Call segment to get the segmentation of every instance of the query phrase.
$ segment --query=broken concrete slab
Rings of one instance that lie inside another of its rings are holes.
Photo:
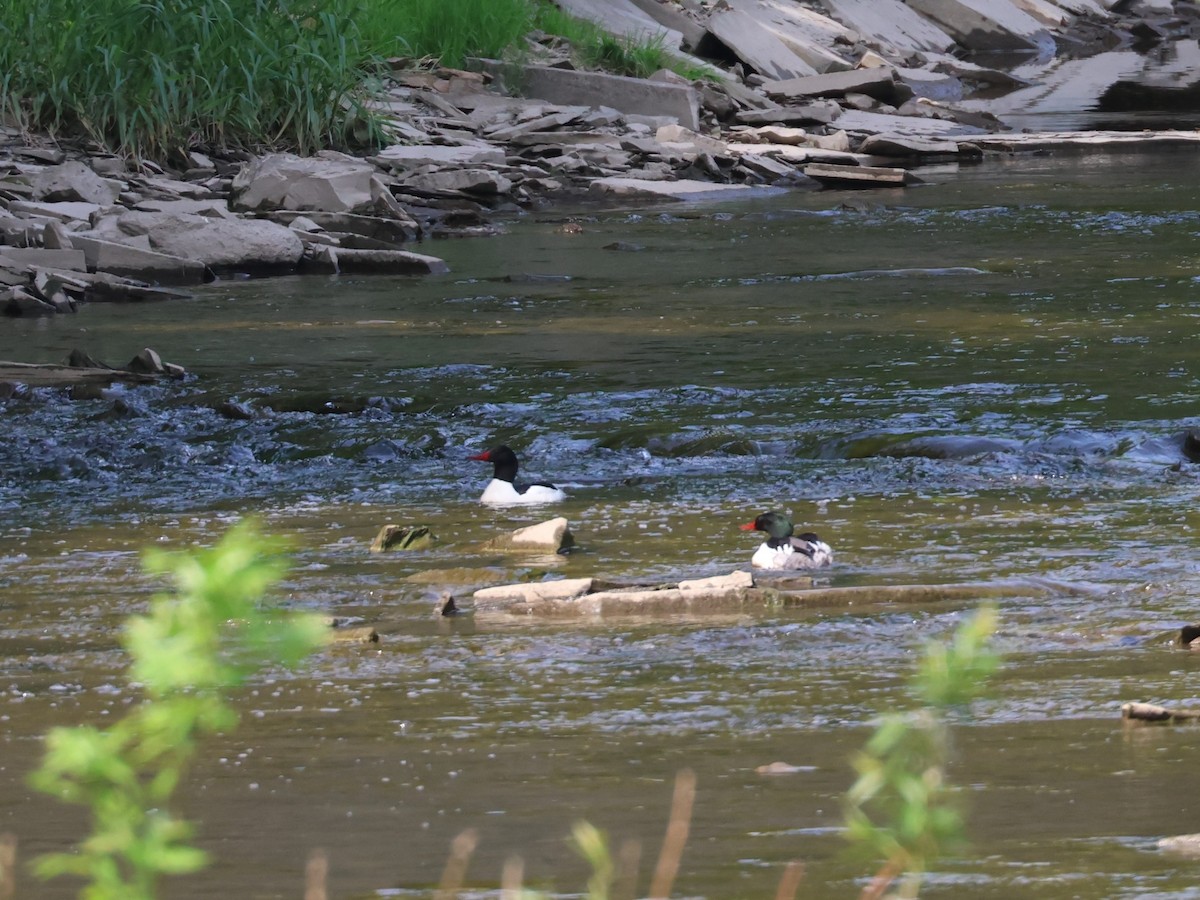
[[[813,163],[803,167],[804,174],[830,187],[868,188],[881,187],[900,187],[915,183],[920,183],[920,179],[903,169],[891,167],[849,166],[824,163]]]
[[[32,247],[28,248],[0,246],[0,266],[4,267],[24,270],[36,267],[86,271],[87,263],[84,253],[77,249],[48,249]]]
[[[851,92],[862,93],[894,105],[908,98],[909,92],[899,93],[894,70],[890,67],[883,66],[783,80],[766,81],[761,88],[772,99],[784,102],[810,98],[843,96]]]
[[[422,174],[414,174],[403,178],[400,185],[404,189],[435,193],[458,192],[493,195],[507,192],[512,186],[512,182],[502,174],[489,169],[470,168],[468,169],[448,169]]]
[[[753,126],[774,124],[787,125],[821,125],[830,124],[842,114],[842,108],[833,100],[818,100],[813,102],[799,105],[776,106],[760,109],[748,109],[739,111],[736,115],[736,121],[740,124]]]
[[[885,114],[855,110],[845,110],[836,120],[837,127],[851,133],[868,134],[889,134],[903,136],[923,137],[934,139],[987,134],[986,129],[945,119]]]
[[[722,0],[731,9],[748,14],[773,34],[793,53],[819,73],[852,69],[852,64],[832,48],[854,46],[860,39],[858,34],[830,18],[791,0]]]
[[[909,6],[941,27],[965,48],[972,52],[1033,52],[1046,57],[1054,54],[1056,47],[1055,41],[1046,27],[1008,0],[906,0]]]
[[[818,74],[817,70],[795,53],[772,32],[749,13],[734,8],[715,11],[707,20],[707,28],[710,34],[724,45],[749,67],[765,77],[780,80]]]
[[[75,222],[89,223],[94,214],[100,212],[102,208],[100,204],[76,201],[44,202],[20,200],[16,200],[8,202],[8,209],[11,213],[55,219],[66,223]]]
[[[594,193],[618,196],[655,196],[663,199],[682,200],[706,200],[744,198],[750,196],[766,196],[786,192],[784,188],[738,184],[730,184],[693,180],[660,181],[614,176],[592,180],[590,190]]]
[[[918,137],[891,135],[869,135],[859,146],[860,153],[878,156],[893,157],[931,156],[942,155],[956,155],[961,151],[957,141],[947,139],[939,140]]]
[[[900,0],[822,0],[823,4],[837,20],[859,32],[864,37],[875,42],[894,53],[911,48],[916,50],[947,52],[955,46],[955,38]]]
[[[391,167],[414,168],[428,164],[443,165],[480,165],[503,164],[506,158],[503,149],[492,144],[478,143],[470,143],[461,145],[391,145],[369,159],[384,169]]]
[[[564,105],[580,105],[592,107],[611,107],[625,114],[668,117],[691,129],[699,128],[699,100],[697,92],[691,86],[599,73],[577,71],[538,65],[524,65],[516,74],[514,87],[526,96]],[[484,62],[496,78],[508,78],[508,67],[495,61]]]
[[[680,48],[683,43],[683,34],[665,26],[630,0],[558,0],[557,5],[573,16],[595,22],[611,33],[641,41],[650,40],[661,40],[666,48]]]

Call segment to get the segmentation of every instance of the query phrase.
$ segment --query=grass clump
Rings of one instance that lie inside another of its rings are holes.
[[[547,0],[383,0],[369,5],[360,24],[374,51],[381,54],[436,58],[445,66],[461,67],[469,57],[519,58],[527,54],[523,46],[525,37],[536,31],[563,39],[571,45],[576,62],[583,67],[643,78],[665,67],[688,77],[704,77],[712,72],[688,64],[669,53],[661,37],[647,33],[642,39],[613,35],[592,22],[569,15]]]
[[[328,628],[314,613],[286,616],[261,606],[261,594],[282,573],[282,563],[271,544],[249,526],[233,529],[214,549],[186,556],[147,554],[147,570],[173,575],[177,593],[155,598],[149,614],[129,618],[121,641],[131,658],[130,680],[142,688],[145,698],[122,719],[103,729],[90,726],[52,729],[47,735],[44,761],[29,779],[36,789],[91,809],[92,831],[74,853],[51,853],[35,860],[35,870],[43,879],[68,874],[85,877],[87,883],[80,895],[88,900],[154,900],[162,876],[194,872],[206,865],[206,854],[189,843],[192,827],[171,812],[171,800],[200,739],[236,725],[237,714],[222,695],[266,663],[295,663],[327,640]]]
[[[547,0],[86,0],[4,0],[0,5],[0,119],[29,131],[45,131],[54,136],[88,136],[104,149],[140,158],[168,159],[191,147],[289,148],[305,154],[327,148],[377,144],[385,136],[379,119],[368,111],[366,84],[386,56],[414,56],[460,67],[468,57],[522,58],[527,34],[539,31],[568,40],[580,65],[643,77],[665,66],[693,78],[705,73],[674,58],[657,38],[633,40],[612,36],[595,25],[566,15]]]
[[[343,144],[347,126],[357,113],[366,57],[355,22],[360,0],[87,0],[5,0],[0,9],[0,114],[26,129],[86,135],[108,150],[161,158],[194,145],[289,146],[305,153]]]

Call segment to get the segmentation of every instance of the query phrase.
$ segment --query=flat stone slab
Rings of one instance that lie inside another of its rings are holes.
[[[85,255],[80,249],[46,249],[34,247],[29,248],[0,246],[0,266],[23,269],[31,267],[52,268],[80,271],[85,271],[87,266]]]
[[[835,127],[849,132],[871,134],[888,134],[934,138],[940,138],[991,134],[985,129],[949,120],[924,117],[895,115],[854,110],[845,110],[835,121]]]
[[[867,37],[873,38],[886,46],[944,52],[952,49],[956,41],[950,35],[900,0],[823,0],[823,4],[834,17]]]
[[[851,166],[823,163],[813,163],[804,167],[804,174],[829,186],[854,187],[900,187],[921,181],[902,168],[886,167]]]
[[[685,200],[742,199],[751,196],[766,196],[787,192],[784,188],[758,185],[726,184],[695,180],[658,181],[615,176],[593,180],[590,190],[594,193],[610,194],[616,196],[656,196],[664,199]]]
[[[637,586],[614,588],[591,578],[582,578],[489,587],[475,591],[470,605],[477,616],[577,618],[743,612],[784,607],[819,609],[898,604],[906,605],[951,601],[969,601],[998,596],[1042,595],[1053,592],[1053,585],[1030,581],[989,582],[969,584],[863,586],[790,590],[773,588],[770,581],[740,570],[727,575],[654,587]]]
[[[32,386],[51,387],[85,383],[99,383],[106,384],[118,381],[144,383],[152,382],[156,380],[153,376],[116,369],[34,364],[0,361],[0,381],[16,382]]]
[[[624,114],[673,118],[683,125],[694,130],[699,128],[699,96],[691,86],[660,81],[526,64],[519,73],[517,86],[523,95],[566,106],[609,107]],[[497,62],[485,61],[495,77],[503,79],[506,67]]]
[[[707,25],[709,33],[736,54],[738,58],[763,76],[776,79],[788,79],[817,74],[817,70],[793,51],[772,31],[758,21],[757,17],[748,12],[735,9],[727,9],[710,15]]]
[[[1011,152],[1042,150],[1066,150],[1083,151],[1126,150],[1133,146],[1145,145],[1160,146],[1200,145],[1200,131],[1164,130],[1135,132],[1113,131],[1073,132],[1040,132],[1020,134],[999,134],[957,139],[959,143],[968,143],[982,149]]]
[[[457,166],[503,164],[506,158],[504,149],[491,145],[470,144],[459,146],[429,145],[402,145],[398,144],[387,147],[371,158],[372,162],[385,167],[393,165],[406,168],[414,168],[425,165],[450,165]]]

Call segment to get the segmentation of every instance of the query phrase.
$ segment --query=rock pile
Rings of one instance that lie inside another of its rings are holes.
[[[645,80],[578,71],[538,43],[548,58],[519,68],[480,60],[479,71],[398,69],[376,108],[388,121],[396,143],[363,158],[327,151],[313,156],[188,153],[172,170],[150,163],[30,145],[17,132],[0,130],[0,308],[10,315],[67,314],[83,301],[146,301],[181,296],[176,289],[226,273],[324,272],[444,273],[444,261],[406,248],[423,239],[495,233],[489,213],[540,204],[566,195],[647,195],[679,199],[750,190],[907,185],[913,161],[974,158],[992,149],[1141,141],[1197,142],[1197,132],[1011,135],[981,96],[1028,89],[1028,80],[960,59],[971,52],[1020,52],[1050,64],[1063,57],[1092,59],[1086,51],[1177,40],[1200,32],[1200,16],[1190,4],[1158,0],[823,0],[819,5],[788,0],[678,0],[560,0],[561,5],[622,35],[656,35],[668,46],[725,67],[694,85],[666,71]]]

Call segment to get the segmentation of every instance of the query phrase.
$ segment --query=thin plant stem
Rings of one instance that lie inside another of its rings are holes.
[[[309,855],[305,870],[305,887],[304,900],[327,900],[328,857],[324,850],[318,848],[313,850]]]
[[[804,863],[797,861],[791,861],[785,868],[775,896],[775,900],[794,900],[805,874],[805,868]]]
[[[516,856],[512,856],[505,861],[501,876],[501,889],[500,900],[520,900],[523,885],[524,867],[523,858]]]
[[[676,779],[670,819],[651,885],[649,896],[650,900],[664,900],[669,896],[689,834],[691,817],[695,795],[696,777],[692,770],[684,769],[679,772]]]
[[[445,866],[435,900],[454,900],[463,886],[467,865],[478,843],[478,832],[474,829],[467,829],[458,835],[452,843],[450,855]]]
[[[636,897],[638,873],[640,865],[642,849],[640,841],[632,839],[623,841],[618,852],[616,873],[612,895],[613,900],[632,900]]]

